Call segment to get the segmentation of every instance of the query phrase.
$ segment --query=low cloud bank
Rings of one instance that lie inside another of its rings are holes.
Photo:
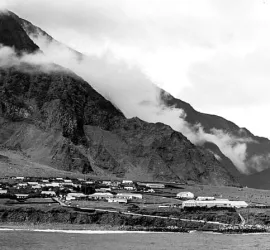
[[[25,54],[18,58],[13,49],[5,47],[0,48],[0,67],[19,65],[22,63],[29,63],[43,66],[39,68],[46,71],[53,70],[62,70],[52,63],[58,64],[73,71],[91,84],[96,90],[120,109],[124,113],[127,118],[137,117],[148,122],[161,122],[171,126],[174,130],[179,131],[185,135],[191,142],[197,145],[201,145],[205,142],[211,142],[217,145],[223,154],[230,158],[240,172],[248,174],[249,170],[245,165],[246,155],[247,143],[253,141],[249,138],[239,138],[231,135],[221,130],[212,129],[210,133],[205,132],[203,127],[199,124],[192,126],[185,119],[186,114],[183,110],[172,107],[166,107],[160,98],[160,90],[146,75],[142,70],[134,65],[131,65],[117,59],[109,52],[100,56],[85,56],[78,58],[78,54],[58,42],[48,40],[46,36],[40,34],[30,38],[41,48],[42,52],[30,55]],[[261,159],[254,159],[255,163]],[[216,154],[216,158],[221,157]]]

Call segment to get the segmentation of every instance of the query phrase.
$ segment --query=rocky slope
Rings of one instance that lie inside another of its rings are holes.
[[[63,44],[62,44],[57,41],[42,29],[34,25],[30,22],[24,19],[20,18],[13,13],[11,13],[20,23],[28,35],[32,38],[38,42],[40,38],[44,42],[45,40],[48,44],[55,45],[60,48],[64,47],[66,49],[70,50],[75,57],[79,61],[86,57],[82,54],[76,51],[69,48]],[[217,146],[210,145],[214,143],[207,142],[202,146],[207,149],[211,152],[215,154],[222,163],[229,170],[231,174],[237,177],[241,175],[230,159],[223,154]],[[189,104],[185,103],[185,110],[189,110],[187,111],[193,110],[188,114],[190,119],[190,113],[192,113],[192,119],[187,121],[191,124],[195,124],[199,121],[204,119],[198,114],[202,114],[195,111]],[[174,103],[171,104],[167,102],[170,98],[168,93],[167,93],[160,88],[161,98],[162,101],[169,106],[173,106],[176,104]],[[228,123],[228,129],[231,125],[237,129],[237,126],[231,122],[227,121],[220,117],[220,124],[222,126],[218,129],[224,129],[224,124]],[[208,124],[207,129],[209,131],[214,128],[213,123],[210,116],[210,119],[206,119]],[[177,100],[181,103],[184,103],[183,101]],[[207,113],[205,116],[208,117]],[[166,96],[168,98],[163,98]]]
[[[49,229],[59,228],[65,229],[72,225],[72,229],[76,228],[83,229],[87,228],[91,225],[96,229],[100,229],[104,228],[111,229],[110,227],[114,227],[114,229],[131,230],[141,230],[146,231],[150,230],[157,231],[173,231],[173,227],[183,228],[187,230],[209,230],[217,229],[218,225],[213,224],[201,223],[194,221],[181,221],[164,219],[160,218],[139,216],[134,216],[117,213],[95,212],[90,213],[77,211],[71,209],[60,207],[56,207],[52,208],[48,207],[31,207],[26,205],[25,207],[21,206],[14,207],[0,206],[0,221],[6,228],[13,225],[20,226],[24,226]],[[207,211],[183,211],[179,212],[179,207],[178,212],[176,217],[198,220],[213,221],[217,221],[235,224],[240,222],[238,214],[233,211],[223,210],[217,211],[213,210]],[[167,216],[168,213],[155,213],[156,215]]]
[[[165,92],[166,91],[162,91],[160,96],[165,105],[169,107],[173,107],[184,110],[186,114],[185,120],[192,125],[201,124],[205,131],[206,132],[211,134],[213,129],[221,130],[226,133],[244,141],[247,147],[246,152],[245,166],[248,171],[252,174],[262,170],[270,168],[270,160],[269,156],[270,148],[270,141],[266,138],[253,135],[250,131],[245,128],[241,128],[232,122],[227,120],[222,117],[216,115],[212,115],[198,112],[189,104],[181,100],[175,98],[171,95]]]
[[[245,186],[260,189],[270,190],[270,178],[269,180],[270,173],[270,169],[267,169],[260,172],[250,175],[245,176],[241,176],[240,180],[242,185]]]
[[[202,183],[223,184],[233,184],[233,178],[214,156],[207,151],[192,144],[180,133],[173,131],[170,127],[163,124],[150,124],[142,121],[137,118],[128,119],[108,101],[101,96],[87,83],[77,76],[70,72],[64,71],[45,72],[35,66],[22,64],[18,67],[10,67],[0,70],[1,130],[1,143],[12,148],[17,147],[30,156],[33,160],[65,170],[79,170],[85,173],[92,172],[99,174],[113,174],[119,177],[126,177],[153,180],[191,180]]]
[[[11,16],[4,13],[0,13],[0,44],[4,44],[4,45],[12,47],[18,52],[30,52],[28,53],[34,52],[38,50],[38,46],[32,41],[26,33],[23,28],[18,21]]]
[[[145,180],[179,180],[183,181],[190,180],[200,183],[222,185],[229,185],[236,184],[235,180],[225,167],[209,151],[195,146],[191,143],[180,133],[163,124],[150,124],[136,118],[127,120],[120,111],[98,93],[85,81],[71,72],[56,65],[33,65],[21,62],[19,65],[2,67],[0,71],[0,144],[8,148],[17,149],[27,154],[33,161],[64,170],[107,175]],[[29,37],[25,40],[25,31],[21,28],[14,29],[4,22],[0,22],[0,31],[7,33],[14,33],[8,42],[1,40],[2,44],[6,46],[14,46],[18,51],[21,47],[17,44],[23,44],[22,51],[37,51],[36,46],[29,42]],[[8,20],[13,18],[14,25],[20,25],[16,18],[7,13],[8,19],[2,14],[0,19]]]

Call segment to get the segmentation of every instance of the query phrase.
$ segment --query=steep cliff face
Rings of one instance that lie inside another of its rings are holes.
[[[13,18],[10,14],[6,13],[0,13],[0,44],[4,45],[5,46],[13,47],[17,52],[27,52],[29,53],[34,52],[38,50],[38,46],[32,41],[26,33],[23,28],[17,20]]]
[[[0,67],[0,145],[12,148],[16,148],[25,153],[34,161],[65,170],[122,177],[128,177],[140,180],[191,180],[198,183],[222,185],[234,185],[236,181],[223,165],[209,151],[195,146],[191,143],[180,133],[173,130],[168,126],[160,123],[156,124],[147,123],[136,118],[126,119],[122,113],[98,93],[86,82],[78,76],[68,70],[56,65],[33,65],[25,63],[21,63],[15,66]],[[35,47],[28,39],[24,40],[24,29],[14,29],[15,34],[11,38],[8,45],[30,52],[35,51]],[[8,20],[14,18],[13,22],[19,23],[16,16],[8,14]],[[5,30],[6,22],[1,22],[0,31]],[[22,39],[21,46],[16,45],[18,37]]]

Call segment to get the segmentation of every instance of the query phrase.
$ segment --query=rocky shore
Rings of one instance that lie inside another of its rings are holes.
[[[237,226],[225,227],[221,227],[217,224],[212,224],[187,221],[168,220],[159,218],[153,218],[138,216],[126,215],[118,213],[98,212],[91,212],[93,213],[77,211],[69,208],[60,207],[46,208],[22,207],[0,207],[0,228],[50,229],[69,230],[112,230],[135,231],[169,232],[187,232],[195,230],[198,231],[210,231],[224,233],[244,233],[267,232],[268,230],[264,227],[243,227]]]

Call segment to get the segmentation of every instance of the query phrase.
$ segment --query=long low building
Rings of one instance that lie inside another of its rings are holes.
[[[229,207],[240,208],[244,208],[248,206],[248,204],[244,201],[230,201],[225,199],[223,199],[218,200],[201,200],[203,201],[197,200],[191,200],[183,201],[182,206],[182,208],[189,207],[205,207],[209,208],[214,207]]]
[[[123,198],[128,200],[137,199],[142,199],[142,194],[136,193],[119,193],[114,197],[119,198]]]
[[[90,199],[99,200],[106,200],[110,198],[113,198],[114,196],[113,194],[109,193],[93,193],[95,194],[88,195],[89,200]]]
[[[198,201],[207,201],[216,200],[215,197],[207,197],[199,196],[195,199]]]
[[[125,203],[126,204],[127,203],[127,199],[123,198],[108,198],[108,202],[111,203]]]
[[[146,183],[145,186],[150,188],[161,189],[165,188],[165,184],[157,183]]]

